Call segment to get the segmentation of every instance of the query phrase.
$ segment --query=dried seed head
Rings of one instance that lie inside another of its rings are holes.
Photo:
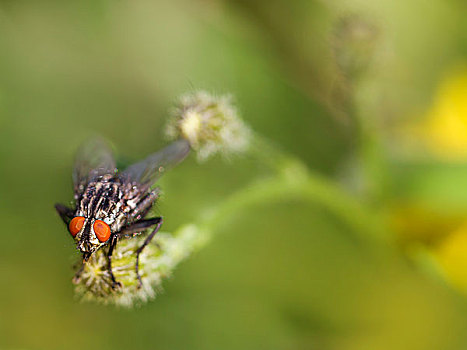
[[[114,304],[119,306],[130,307],[147,302],[152,299],[162,290],[161,285],[164,278],[170,276],[175,267],[203,242],[205,238],[196,226],[190,225],[181,228],[176,237],[166,233],[158,233],[154,240],[141,253],[139,263],[139,270],[143,285],[139,288],[135,270],[136,256],[136,251],[144,241],[146,235],[137,236],[119,241],[112,255],[112,270],[117,281],[121,283],[121,288],[114,290],[108,269],[107,250],[101,249],[94,253],[85,265],[80,279],[76,282],[75,291],[78,297],[84,301],[93,301],[105,304]],[[80,261],[76,266],[76,272],[82,266]]]
[[[143,251],[140,256],[139,269],[143,284],[139,289],[135,269],[136,256],[135,251],[143,242],[145,238],[135,237],[133,238],[120,241],[113,253],[112,258],[112,270],[117,281],[121,283],[121,288],[112,289],[112,283],[108,269],[107,250],[101,249],[94,253],[85,265],[80,278],[76,284],[75,291],[80,299],[87,301],[95,301],[107,304],[114,304],[129,307],[135,304],[145,302],[155,297],[157,291],[160,287],[162,278],[166,276],[168,272],[161,260],[162,252],[155,244],[148,245]],[[171,236],[161,235],[157,243],[161,245],[166,245]],[[78,269],[82,264],[77,264]]]
[[[231,97],[226,95],[217,97],[204,91],[201,91],[196,93],[183,96],[175,108],[166,129],[166,133],[172,140],[181,137],[187,139],[192,147],[197,153],[199,160],[204,160],[216,153],[221,153],[225,155],[244,151],[248,146],[250,138],[250,130],[238,116],[237,112],[231,101]]]

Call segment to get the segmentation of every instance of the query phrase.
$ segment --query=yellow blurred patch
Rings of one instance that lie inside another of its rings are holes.
[[[467,219],[465,215],[459,215],[440,212],[422,205],[402,203],[395,203],[388,208],[387,215],[388,223],[393,232],[395,232],[397,241],[400,245],[406,247],[415,243],[427,246],[435,246],[452,232],[458,229]]]
[[[432,107],[428,113],[426,121],[417,127],[418,130],[425,141],[428,149],[434,153],[442,157],[450,160],[465,159],[467,156],[467,65],[463,65],[452,70],[446,77],[439,87]]]
[[[447,280],[462,291],[467,293],[467,224],[464,224],[462,227],[455,231],[442,242],[434,253],[434,258],[439,264]]]

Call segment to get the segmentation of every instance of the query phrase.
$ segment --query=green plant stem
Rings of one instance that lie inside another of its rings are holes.
[[[199,230],[199,234],[204,234],[204,239],[200,240],[203,244],[208,241],[212,232],[222,224],[231,219],[237,213],[249,207],[266,203],[281,202],[296,199],[312,202],[326,209],[350,228],[354,234],[359,235],[362,240],[374,239],[379,240],[386,238],[386,233],[379,217],[347,193],[337,184],[317,174],[310,172],[301,161],[280,151],[262,138],[255,135],[250,154],[273,170],[271,177],[254,181],[248,186],[236,192],[224,201],[201,216],[201,220],[195,224]]]
[[[201,225],[207,227],[211,230],[227,220],[235,213],[246,208],[263,203],[269,203],[286,201],[294,199],[300,199],[318,204],[325,208],[350,227],[355,233],[363,235],[362,238],[368,239],[370,237],[378,239],[383,237],[384,233],[378,224],[378,219],[368,213],[364,207],[329,181],[316,175],[308,175],[307,177],[297,182],[287,178],[274,177],[257,182],[237,192],[225,201],[213,211],[209,213]]]

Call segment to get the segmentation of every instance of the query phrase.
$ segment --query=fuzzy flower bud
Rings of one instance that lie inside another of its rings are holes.
[[[139,287],[135,271],[136,251],[141,245],[146,237],[144,235],[123,239],[119,241],[112,255],[112,271],[117,281],[121,283],[121,287],[113,289],[110,275],[108,269],[108,262],[105,249],[101,249],[94,253],[84,266],[79,280],[75,282],[75,294],[83,301],[93,301],[105,304],[114,304],[119,306],[130,307],[141,304],[155,298],[156,294],[162,290],[161,285],[164,278],[169,277],[176,266],[205,240],[196,226],[190,225],[182,228],[175,238],[167,233],[158,233],[154,240],[141,253],[139,261],[139,271],[143,285]],[[83,266],[79,262],[76,266],[76,272]]]
[[[226,95],[217,97],[203,91],[193,94],[189,94],[182,97],[173,112],[166,129],[166,132],[169,138],[174,139],[181,137],[189,141],[190,145],[197,153],[199,160],[204,160],[216,153],[222,153],[225,155],[244,151],[248,146],[250,138],[250,130],[239,117],[236,110],[231,101],[231,97]]]
[[[370,66],[379,36],[379,30],[373,23],[359,16],[353,15],[349,15],[340,19],[335,27],[333,47],[337,65],[349,78],[358,78]]]

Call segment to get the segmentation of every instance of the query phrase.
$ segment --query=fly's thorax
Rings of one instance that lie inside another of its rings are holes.
[[[112,229],[113,231],[121,229],[119,217],[124,209],[124,195],[120,183],[107,179],[103,181],[93,182],[88,184],[81,198],[78,200],[77,205],[76,215],[102,220],[108,224]]]

